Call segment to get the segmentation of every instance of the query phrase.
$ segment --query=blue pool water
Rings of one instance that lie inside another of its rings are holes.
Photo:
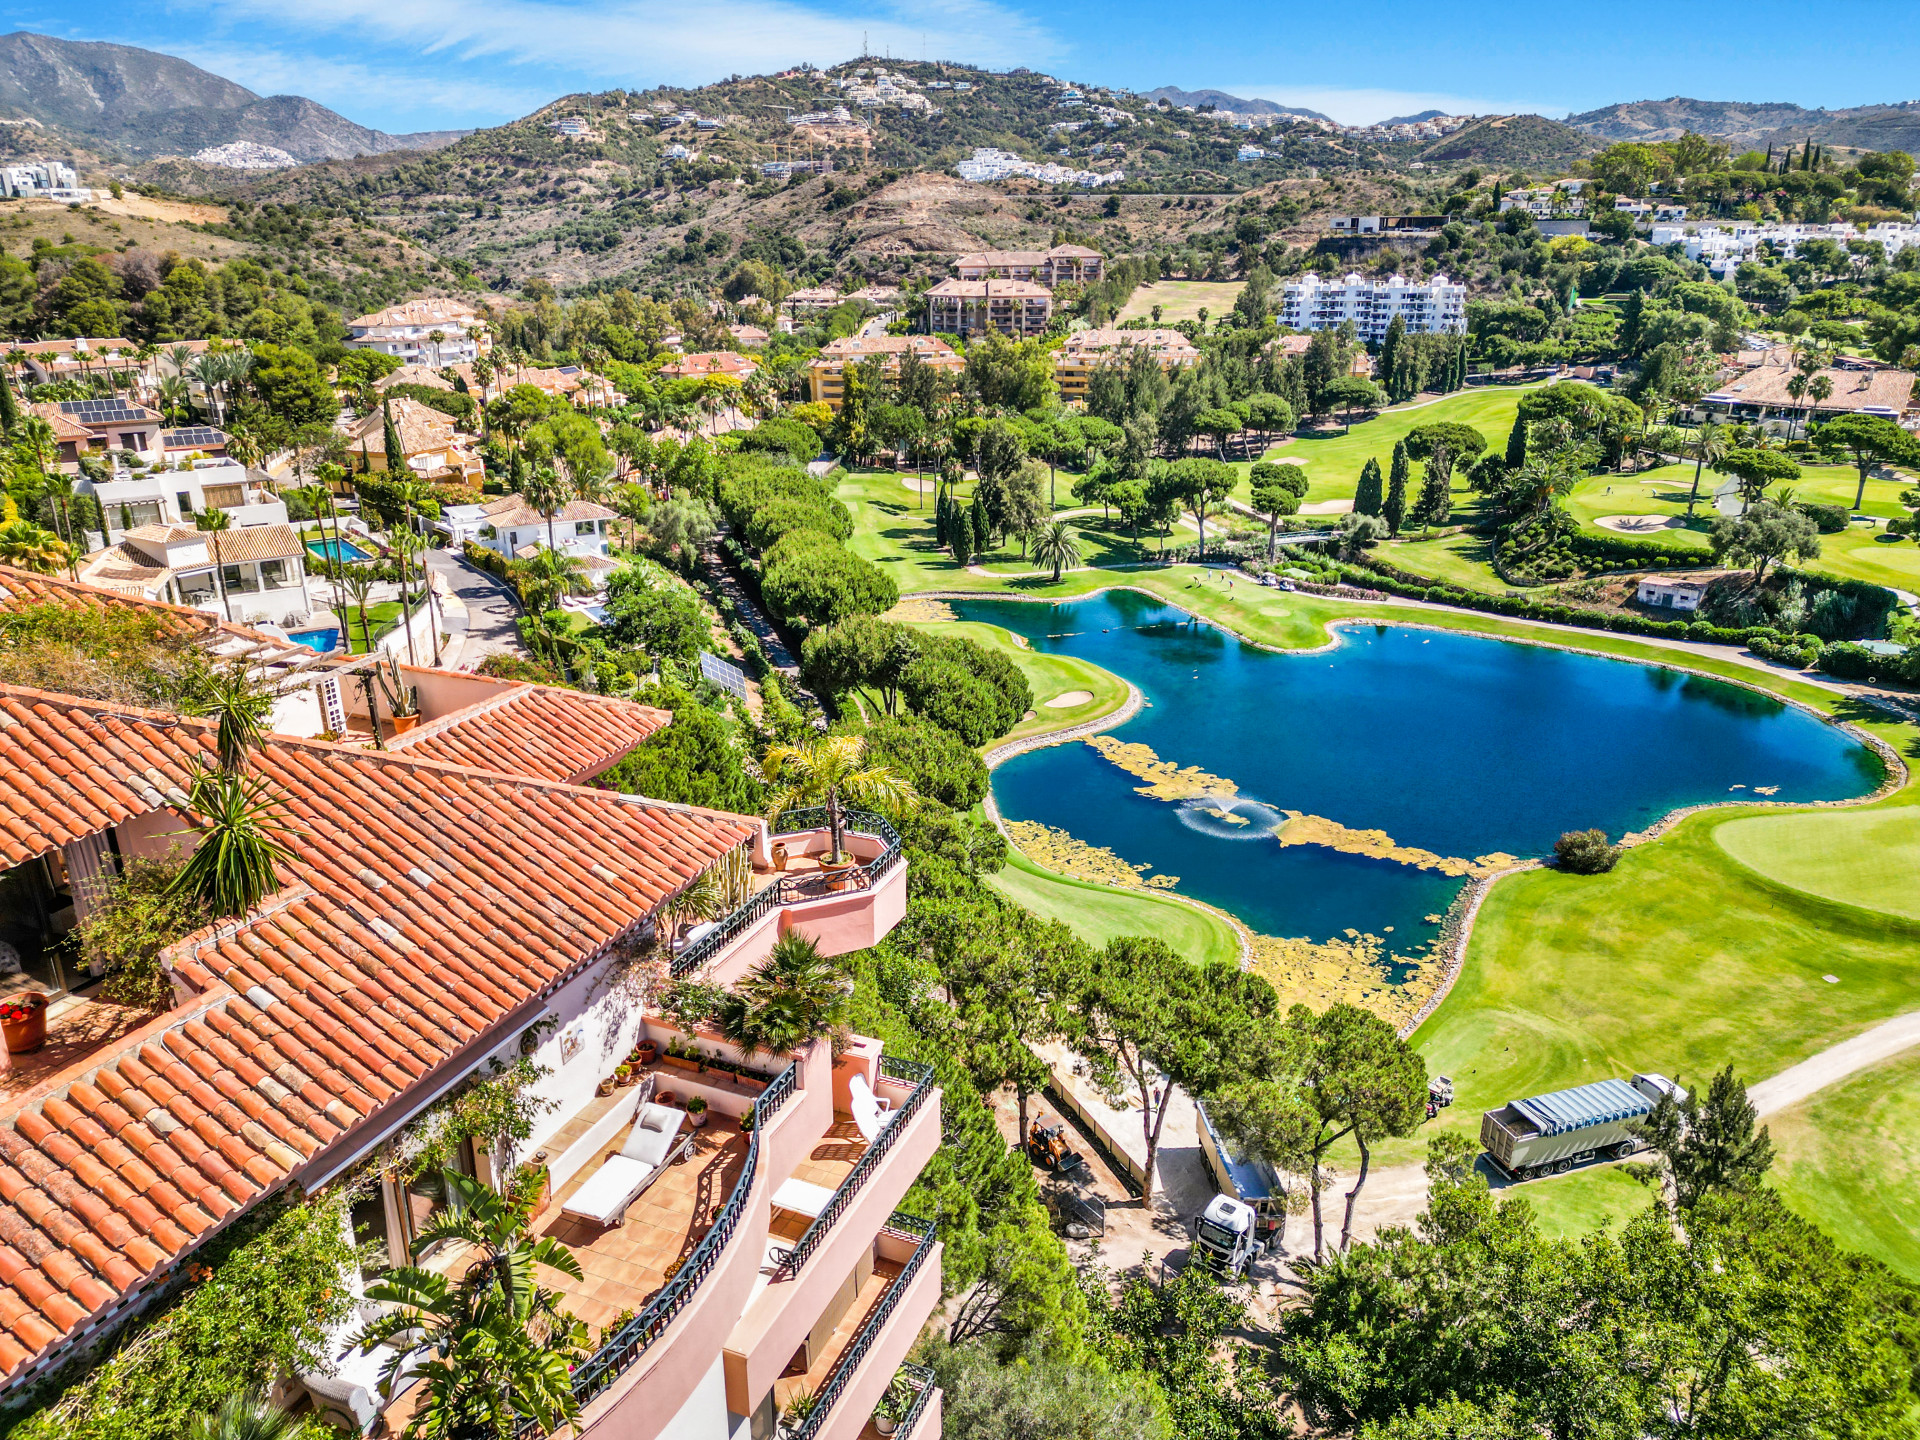
[[[371,553],[352,542],[327,538],[319,541],[307,541],[307,548],[321,559],[334,560],[350,563],[369,559]]]
[[[294,642],[324,654],[333,652],[340,646],[341,630],[336,627],[289,633],[288,638]]]
[[[1148,596],[1118,591],[1054,605],[980,599],[951,602],[959,618],[994,623],[1025,637],[1036,651],[1082,657],[1134,682],[1150,703],[1112,736],[1149,747],[1160,760],[1234,781],[1238,800],[1324,818],[1448,857],[1545,854],[1562,831],[1598,826],[1616,838],[1684,805],[1741,798],[1767,786],[1776,800],[1823,800],[1867,793],[1879,782],[1878,760],[1838,729],[1799,709],[1741,687],[1669,670],[1503,641],[1380,625],[1341,629],[1337,649],[1304,655],[1259,650]],[[1039,821],[1179,880],[1179,892],[1219,905],[1262,933],[1324,941],[1350,928],[1386,937],[1405,953],[1434,933],[1421,918],[1445,909],[1464,882],[1434,871],[1314,845],[1280,846],[1258,822],[1235,827],[1188,805],[1137,795],[1142,781],[1081,742],[1018,755],[994,771],[993,794],[1007,819]]]

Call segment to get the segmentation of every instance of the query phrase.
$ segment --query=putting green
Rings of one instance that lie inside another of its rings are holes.
[[[1819,811],[1731,820],[1714,829],[1714,840],[1736,861],[1765,877],[1798,890],[1846,904],[1920,920],[1920,888],[1913,877],[1920,873],[1920,807],[1903,806],[1865,812]]]

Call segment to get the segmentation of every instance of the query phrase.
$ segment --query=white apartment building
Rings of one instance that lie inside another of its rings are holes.
[[[1466,287],[1439,273],[1429,283],[1412,282],[1397,274],[1383,281],[1370,281],[1354,272],[1335,282],[1310,274],[1285,286],[1278,323],[1295,330],[1320,331],[1351,322],[1359,339],[1372,343],[1383,339],[1394,316],[1401,316],[1409,333],[1465,333]]]
[[[1588,182],[1583,179],[1566,179],[1549,186],[1509,190],[1503,194],[1498,209],[1502,213],[1515,209],[1525,209],[1538,219],[1564,215],[1576,216],[1585,214],[1586,203],[1582,192]]]
[[[1806,241],[1818,239],[1831,240],[1844,248],[1851,242],[1878,243],[1889,261],[1909,246],[1920,245],[1920,225],[1905,222],[1876,224],[1863,230],[1847,223],[1817,224],[1762,224],[1746,221],[1727,221],[1710,224],[1656,223],[1650,237],[1653,245],[1681,244],[1688,259],[1704,263],[1716,276],[1724,278],[1736,272],[1740,264],[1758,259],[1763,244],[1776,254],[1790,259]]]
[[[79,188],[77,174],[70,166],[48,160],[0,168],[0,194],[8,198],[33,198],[85,202],[92,198],[92,190]]]
[[[348,347],[372,349],[400,358],[405,363],[426,365],[433,368],[470,363],[491,346],[483,314],[464,302],[447,299],[422,299],[394,306],[348,321],[349,336],[344,342]]]

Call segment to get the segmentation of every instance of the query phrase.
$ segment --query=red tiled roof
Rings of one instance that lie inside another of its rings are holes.
[[[179,634],[207,633],[219,627],[218,617],[192,608],[131,598],[103,587],[0,565],[0,612],[57,600],[80,608],[136,610],[167,618],[166,631]]]
[[[441,1069],[504,1040],[544,994],[648,916],[662,899],[753,833],[743,818],[328,744],[275,737],[252,760],[302,832],[279,893],[237,926],[229,922],[181,942],[168,952],[176,972],[200,997],[0,1108],[0,1362],[10,1378],[170,1267],[229,1218],[290,1180],[318,1183],[375,1137],[360,1128],[400,1099],[423,1100]],[[0,686],[7,740],[32,757],[27,798],[45,807],[83,789],[119,793],[128,754],[141,754],[165,775],[211,749],[211,724]]]
[[[389,749],[458,765],[578,784],[600,773],[672,720],[670,712],[622,700],[553,687],[499,681],[501,694],[439,718],[389,742]]]

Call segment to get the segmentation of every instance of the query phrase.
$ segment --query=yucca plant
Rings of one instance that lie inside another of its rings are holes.
[[[230,774],[244,769],[249,751],[262,749],[274,696],[257,682],[240,660],[200,677],[186,700],[186,713],[217,719],[216,746],[220,770]]]
[[[312,1433],[307,1418],[276,1407],[266,1400],[250,1395],[234,1395],[226,1398],[212,1414],[195,1417],[187,1432],[187,1440],[302,1440]]]
[[[194,775],[188,805],[204,831],[200,842],[169,888],[169,892],[193,897],[219,917],[239,917],[280,888],[278,865],[293,858],[285,842],[302,834],[284,819],[284,804],[263,780],[243,773],[206,770]]]

